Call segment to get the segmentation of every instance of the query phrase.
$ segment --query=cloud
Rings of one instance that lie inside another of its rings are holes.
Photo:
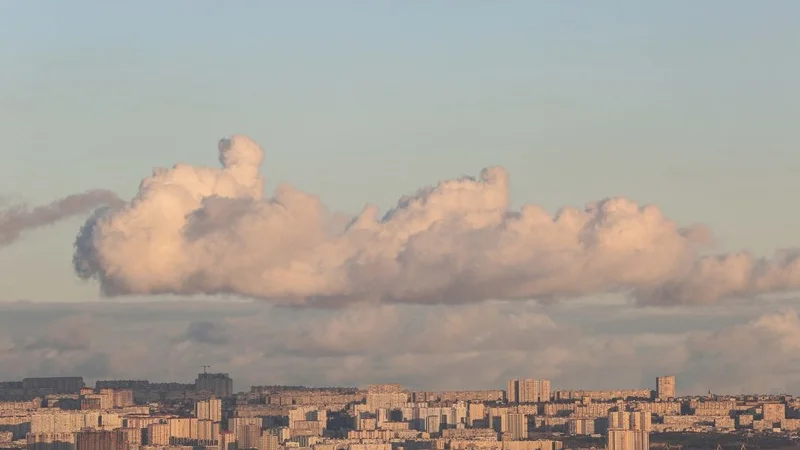
[[[62,319],[50,322],[50,310],[33,305],[0,306],[0,338],[9,344],[0,351],[0,376],[9,379],[40,375],[81,374],[92,380],[101,377],[188,381],[207,363],[215,369],[232,373],[240,390],[251,384],[280,383],[322,385],[361,385],[381,381],[398,381],[410,386],[438,388],[501,386],[504,378],[520,373],[557,374],[564,358],[580,357],[590,360],[589,354],[572,350],[581,336],[569,326],[559,326],[532,306],[524,308],[494,302],[450,307],[387,306],[364,306],[331,311],[271,309],[249,304],[224,303],[224,307],[204,310],[201,305],[192,304],[193,317],[165,314],[171,309],[160,303],[111,304],[112,308],[89,304],[63,306],[73,310]],[[59,336],[68,341],[78,327],[86,332],[70,345],[57,341]],[[24,317],[29,322],[6,327]],[[457,379],[445,374],[463,372]],[[104,323],[102,327],[87,324]]]
[[[97,207],[104,205],[121,205],[121,200],[113,193],[106,190],[92,190],[79,194],[74,194],[55,201],[47,205],[31,208],[24,203],[7,206],[0,211],[0,248],[8,245],[19,239],[23,232],[49,225],[73,216],[87,214]]]
[[[184,335],[183,334],[177,342],[188,341],[220,345],[228,344],[230,340],[228,335],[228,331],[223,327],[207,320],[201,322],[193,322],[189,324]]]
[[[686,344],[687,354],[685,361],[685,371],[690,376],[703,373],[703,382],[695,382],[691,389],[698,391],[711,390],[737,393],[774,392],[790,393],[800,389],[800,364],[795,356],[800,349],[800,318],[795,308],[785,308],[775,312],[766,313],[746,323],[708,332],[699,332],[691,335]]]
[[[800,367],[793,356],[800,347],[800,320],[796,309],[781,307],[769,314],[747,306],[730,310],[717,322],[701,308],[675,308],[667,315],[658,309],[611,306],[601,309],[567,304],[545,307],[532,302],[507,301],[460,305],[365,305],[333,310],[271,308],[261,303],[183,302],[96,303],[67,305],[0,304],[0,379],[19,379],[27,376],[82,375],[89,379],[138,379],[191,382],[204,364],[232,375],[237,390],[245,390],[252,384],[363,385],[379,382],[398,382],[415,389],[502,389],[509,378],[540,377],[552,379],[554,388],[653,388],[656,375],[677,374],[680,393],[792,392],[800,388]]]
[[[44,334],[35,338],[29,336],[22,346],[24,350],[52,350],[58,352],[68,352],[73,351],[88,350],[91,345],[91,330],[94,325],[92,316],[88,314],[79,314],[65,317],[52,322],[47,328]]]
[[[630,294],[640,305],[709,304],[724,299],[791,290],[800,288],[800,252],[783,251],[771,259],[758,259],[746,253],[705,256],[700,255],[711,241],[710,232],[701,226],[682,227],[667,218],[655,205],[643,206],[624,198],[611,198],[592,203],[582,210],[566,207],[553,216],[531,203],[514,212],[509,209],[508,173],[501,167],[484,168],[479,177],[444,181],[400,199],[397,206],[379,218],[377,207],[369,206],[343,226],[340,215],[330,213],[317,197],[281,184],[274,197],[264,198],[260,170],[264,152],[255,142],[241,135],[220,142],[221,169],[177,165],[171,169],[155,169],[152,176],[143,180],[136,198],[122,207],[105,209],[89,219],[76,239],[75,270],[84,279],[97,279],[105,295],[156,294],[211,294],[226,293],[269,300],[278,304],[329,307],[355,303],[410,304],[459,304],[494,299],[525,299],[554,300],[604,293]]]
[[[110,333],[91,314],[79,312],[50,321],[46,315],[35,321],[35,326],[24,328],[21,332],[0,336],[0,366],[6,367],[6,373],[2,373],[6,379],[20,378],[26,376],[66,376],[81,375],[89,377],[102,377],[111,373],[108,354],[97,350],[95,338]],[[6,325],[4,329],[14,329]]]

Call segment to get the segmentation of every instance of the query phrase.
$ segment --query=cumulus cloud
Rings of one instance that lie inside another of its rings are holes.
[[[282,184],[273,197],[264,198],[260,170],[264,151],[248,137],[235,136],[219,144],[221,169],[178,165],[171,169],[158,169],[142,182],[137,196],[125,206],[101,211],[88,220],[76,239],[75,267],[79,277],[98,280],[105,295],[150,294],[207,294],[228,293],[269,300],[280,304],[328,307],[355,303],[400,304],[459,304],[494,299],[526,299],[553,300],[602,293],[630,294],[639,304],[671,305],[715,302],[722,299],[797,289],[800,285],[800,253],[786,250],[772,259],[758,259],[746,253],[709,256],[700,255],[710,241],[710,232],[701,226],[682,227],[665,217],[657,207],[615,197],[592,203],[582,210],[567,207],[552,215],[531,203],[511,212],[507,171],[497,166],[484,169],[478,178],[466,177],[442,182],[404,197],[382,217],[374,206],[369,206],[342,227],[340,217],[328,211],[318,198]]]
[[[33,208],[24,203],[7,206],[0,211],[0,248],[9,245],[18,239],[25,231],[49,225],[73,216],[87,214],[96,208],[103,205],[121,205],[121,200],[113,193],[106,190],[93,190],[84,193],[71,195],[55,201],[47,205]]]

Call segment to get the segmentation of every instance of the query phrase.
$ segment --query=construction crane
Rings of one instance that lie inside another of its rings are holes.
[[[203,365],[202,367],[204,371],[203,374],[207,373],[207,369],[212,367],[209,365]]]

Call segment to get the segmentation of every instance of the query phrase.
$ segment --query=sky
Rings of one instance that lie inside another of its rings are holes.
[[[108,189],[129,201],[152,169],[181,163],[218,167],[216,141],[232,134],[248,134],[266,151],[262,169],[268,193],[284,182],[316,195],[331,209],[356,214],[369,202],[386,210],[415,189],[498,165],[509,170],[512,205],[533,202],[550,211],[615,196],[658,205],[665,215],[683,225],[702,223],[713,231],[719,251],[749,250],[761,256],[799,243],[800,212],[788,203],[800,186],[796,123],[800,117],[800,5],[788,0],[759,4],[747,1],[570,3],[564,2],[334,2],[311,6],[296,2],[182,2],[1,2],[0,24],[0,134],[7,149],[0,170],[0,197],[39,205],[89,189]],[[0,301],[57,302],[81,311],[86,302],[105,302],[96,283],[79,280],[72,268],[73,243],[86,217],[78,216],[26,234],[0,251]],[[737,318],[670,333],[670,339],[701,339],[693,334],[771,323],[773,302],[761,308],[744,307],[723,313]],[[691,354],[677,362],[692,385],[701,386],[719,366],[700,371]],[[573,363],[558,364],[558,351],[546,346],[536,357],[548,359],[554,378]],[[332,380],[360,382],[364,367],[337,363],[342,375]],[[637,377],[632,384],[649,385],[647,365],[629,354]],[[794,369],[780,366],[775,388],[782,388]],[[571,315],[524,304],[547,318]],[[659,311],[646,311],[648,322],[666,320]],[[475,383],[503,385],[490,374]],[[606,332],[585,329],[588,342]],[[618,339],[629,343],[648,338],[641,334]],[[106,361],[106,376],[123,367]],[[270,324],[283,313],[263,313]],[[302,370],[295,368],[280,375],[289,379]],[[382,313],[402,318],[409,311]],[[710,338],[696,346],[720,344]],[[691,308],[674,314],[697,315]],[[616,309],[592,315],[620,314]],[[336,320],[335,312],[319,320]]]

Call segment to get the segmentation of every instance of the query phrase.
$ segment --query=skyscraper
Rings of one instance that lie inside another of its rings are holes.
[[[609,426],[607,444],[606,450],[649,450],[649,439],[651,424],[651,413],[642,411],[633,412],[617,411],[613,411],[609,413]]]
[[[214,422],[221,422],[222,418],[222,403],[221,399],[212,397],[208,400],[202,401],[197,401],[195,405],[195,416],[201,420],[210,420]]]
[[[546,402],[550,400],[550,380],[528,379],[513,379],[508,382],[506,394],[508,403],[527,403]]]
[[[676,376],[662,376],[657,378],[657,398],[661,400],[666,400],[670,398],[675,398],[676,386]]]
[[[76,450],[124,450],[128,447],[125,433],[121,431],[106,431],[84,430],[76,434]]]
[[[608,436],[606,450],[649,450],[650,446],[649,439],[649,433],[645,431],[633,430],[618,430],[610,429],[608,432]]]
[[[507,425],[506,429],[512,436],[512,440],[525,440],[528,436],[528,424],[527,415],[520,413],[507,413],[506,417]]]
[[[225,373],[199,373],[195,383],[195,389],[199,391],[207,391],[213,393],[216,397],[223,398],[231,397],[233,394],[233,388],[232,379]]]
[[[519,389],[519,379],[513,379],[508,382],[507,386],[506,397],[508,403],[519,403],[519,399],[518,395]]]

